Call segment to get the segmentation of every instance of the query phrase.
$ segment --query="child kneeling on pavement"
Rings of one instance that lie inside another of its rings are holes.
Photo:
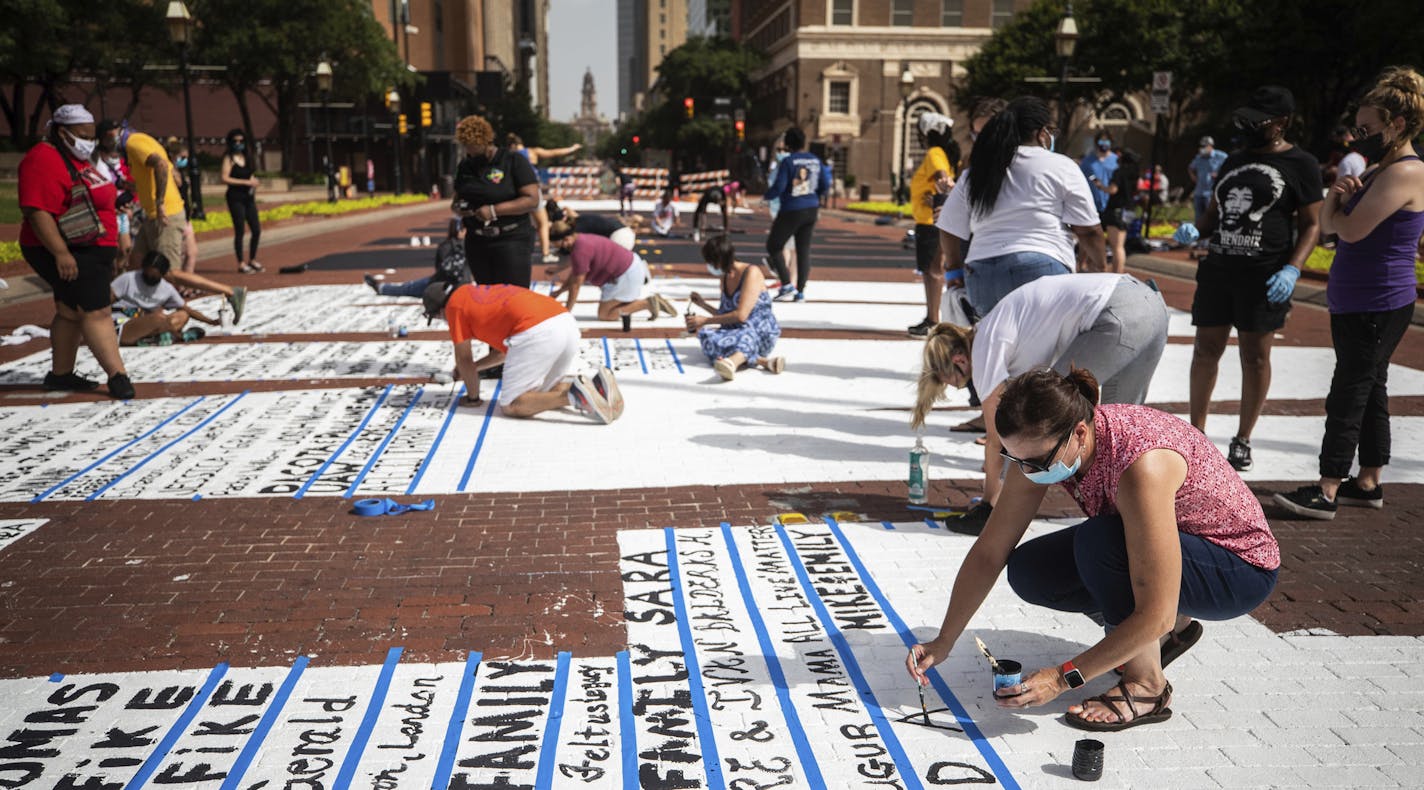
[[[147,345],[170,345],[175,342],[189,342],[205,337],[205,331],[199,327],[185,328],[191,318],[214,326],[219,323],[189,305],[174,286],[165,279],[171,267],[169,259],[161,252],[151,251],[145,255],[140,269],[119,275],[111,283],[113,298],[111,310],[122,346]]]
[[[606,424],[616,420],[623,412],[624,402],[611,369],[601,366],[593,376],[570,375],[578,356],[581,336],[574,319],[556,300],[516,285],[460,285],[438,278],[428,285],[423,295],[424,312],[429,321],[440,315],[446,320],[454,348],[457,371],[467,390],[465,405],[482,405],[480,371],[503,364],[503,376],[497,396],[504,415],[526,418],[569,405],[594,420]],[[472,340],[488,343],[489,352],[477,361],[473,355]]]

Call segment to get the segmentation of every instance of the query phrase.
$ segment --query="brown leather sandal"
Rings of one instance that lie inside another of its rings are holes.
[[[1134,697],[1129,693],[1124,681],[1119,681],[1116,688],[1121,691],[1120,695],[1107,693],[1085,699],[1082,703],[1097,702],[1110,710],[1117,718],[1117,722],[1102,722],[1090,720],[1078,714],[1070,712],[1064,715],[1066,723],[1073,727],[1084,730],[1099,732],[1113,732],[1128,729],[1139,725],[1165,721],[1171,717],[1172,711],[1166,706],[1172,694],[1172,687],[1168,682],[1162,693],[1154,697]],[[1152,703],[1152,708],[1144,713],[1140,713],[1134,703]],[[1124,703],[1133,717],[1129,719],[1125,717],[1118,706],[1119,702]]]

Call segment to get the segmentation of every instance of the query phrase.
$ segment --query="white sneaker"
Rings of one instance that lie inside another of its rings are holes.
[[[568,394],[570,405],[583,414],[594,420],[609,425],[615,418],[612,406],[603,397],[599,395],[593,383],[586,376],[577,376],[571,384]]]
[[[613,412],[612,419],[616,420],[621,416],[624,410],[625,403],[613,371],[606,367],[600,366],[590,380],[594,387],[596,392],[608,402]]]

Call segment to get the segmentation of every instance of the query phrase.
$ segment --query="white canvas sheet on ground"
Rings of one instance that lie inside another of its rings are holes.
[[[693,788],[756,786],[921,788],[973,782],[1013,788],[1069,788],[1072,745],[1082,734],[1059,720],[1070,703],[1110,688],[1108,676],[1038,709],[1009,713],[993,704],[989,672],[971,641],[977,634],[1001,657],[1019,659],[1027,670],[1060,664],[1101,637],[1088,618],[1023,605],[1001,577],[925,693],[929,727],[903,665],[907,643],[930,637],[971,539],[914,523],[686,528],[619,533],[629,647],[615,656],[497,657],[474,653],[442,663],[407,662],[396,644],[381,665],[322,667],[320,657],[295,657],[291,665],[0,679],[0,733],[27,744],[25,775],[50,786],[66,775],[97,786],[180,780],[244,788],[298,777],[327,786],[377,786],[397,790],[453,786],[624,787],[636,784]],[[1243,617],[1205,624],[1203,639],[1167,671],[1176,691],[1171,720],[1108,736],[1103,787],[1416,787],[1424,734],[1418,678],[1424,641],[1413,637],[1281,636]],[[1038,521],[1025,536],[1030,539],[1062,526]],[[1240,667],[1274,667],[1268,684]],[[62,721],[65,726],[34,729],[42,721]]]

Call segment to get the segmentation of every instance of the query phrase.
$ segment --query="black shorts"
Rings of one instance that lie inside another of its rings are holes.
[[[1291,307],[1289,300],[1279,304],[1271,304],[1266,297],[1266,282],[1278,268],[1236,270],[1203,263],[1197,269],[1197,286],[1192,305],[1192,322],[1194,326],[1205,327],[1232,326],[1239,332],[1273,332],[1283,327]]]
[[[51,287],[54,293],[54,301],[79,311],[88,312],[107,309],[111,303],[111,283],[117,251],[116,247],[100,246],[88,246],[70,249],[78,265],[78,275],[76,279],[67,281],[60,278],[54,256],[43,246],[22,246],[22,255],[31,268]]]
[[[1128,228],[1124,209],[1111,207],[1100,212],[1100,221],[1104,228],[1110,227],[1125,230]]]
[[[916,270],[923,272],[928,272],[933,264],[939,260],[940,250],[939,229],[935,225],[915,224],[915,250]]]

